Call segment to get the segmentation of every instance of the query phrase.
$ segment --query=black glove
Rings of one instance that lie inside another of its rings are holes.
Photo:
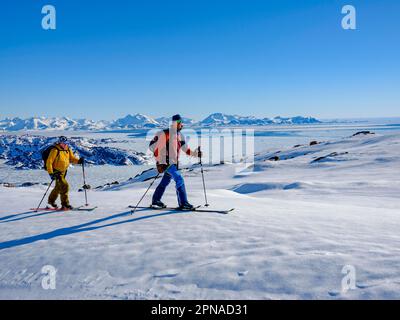
[[[156,165],[158,173],[160,173],[160,174],[164,172],[168,167],[168,165],[164,164],[158,164]]]
[[[78,164],[83,164],[85,159],[83,158],[85,157],[81,157],[78,161]]]
[[[87,190],[91,189],[91,186],[87,184],[85,184],[85,186],[84,184],[82,188]]]
[[[60,179],[61,175],[61,173],[59,172],[55,172],[51,174],[49,174],[52,181],[53,180]]]
[[[199,158],[202,158],[203,154],[201,150],[200,151],[200,147],[198,147],[198,149],[197,154]]]

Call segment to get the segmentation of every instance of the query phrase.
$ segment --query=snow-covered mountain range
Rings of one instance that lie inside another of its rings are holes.
[[[105,128],[110,124],[106,121],[96,121],[84,119],[71,119],[66,117],[58,118],[33,117],[25,119],[16,117],[14,118],[6,118],[0,121],[0,130],[7,131],[32,130],[100,130]]]
[[[17,169],[39,169],[43,168],[43,163],[41,153],[46,147],[54,143],[57,138],[49,137],[26,135],[19,136],[15,135],[0,135],[0,159],[5,160],[5,164],[12,166]],[[143,164],[147,162],[147,158],[144,153],[129,151],[113,147],[108,147],[107,144],[111,142],[110,139],[100,139],[100,140],[77,137],[71,137],[69,141],[71,148],[77,155],[85,157],[86,161],[91,164],[100,165],[106,164],[113,165],[132,165]]]
[[[235,126],[239,125],[246,126],[250,126],[254,125],[258,126],[278,124],[313,124],[320,123],[322,122],[312,117],[304,117],[300,116],[292,117],[285,118],[280,116],[272,118],[257,118],[253,116],[249,116],[229,115],[221,113],[215,113],[210,115],[199,123],[203,126]]]
[[[106,121],[104,120],[96,121],[85,119],[72,119],[65,117],[58,118],[32,117],[24,119],[16,117],[14,118],[6,118],[0,121],[0,131],[7,131],[34,130],[59,130],[82,131],[109,130],[129,129],[150,128],[164,127],[169,125],[170,117],[162,117],[154,119],[148,116],[139,113],[134,115],[128,115],[122,118],[112,121]],[[230,115],[219,113],[214,113],[202,120],[198,121],[188,118],[183,118],[184,123],[188,126],[254,126],[286,124],[290,125],[299,124],[314,124],[322,122],[312,117],[304,117],[300,116],[284,118],[285,117],[263,118],[257,118],[253,116],[248,116]]]

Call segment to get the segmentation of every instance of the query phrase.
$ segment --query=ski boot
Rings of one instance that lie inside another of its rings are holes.
[[[190,211],[195,209],[193,205],[189,203],[186,203],[184,204],[180,206],[179,205],[179,210],[186,211]]]
[[[73,207],[72,206],[68,204],[69,205],[63,205],[61,208],[61,210],[68,211],[69,210],[73,210]]]
[[[159,201],[156,201],[152,203],[151,206],[152,208],[159,209],[165,208],[167,207],[163,202]]]
[[[57,204],[54,202],[50,203],[49,201],[47,208],[50,209],[58,209],[59,208]]]

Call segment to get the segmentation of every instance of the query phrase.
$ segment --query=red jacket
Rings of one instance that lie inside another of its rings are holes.
[[[189,156],[197,156],[197,151],[192,151],[188,146],[182,134],[172,128],[163,130],[157,133],[150,143],[149,148],[153,153],[155,157],[158,164],[165,164],[167,165],[174,164],[178,165],[179,154],[181,149]]]

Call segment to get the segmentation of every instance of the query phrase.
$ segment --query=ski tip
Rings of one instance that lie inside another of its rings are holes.
[[[233,208],[226,210],[220,210],[204,209],[197,209],[193,211],[202,212],[206,212],[222,214],[227,214],[233,211],[235,209]]]
[[[76,211],[89,211],[89,212],[93,211],[98,208],[97,206],[95,207],[88,208],[84,206],[80,206],[82,207],[79,207],[71,210]]]

